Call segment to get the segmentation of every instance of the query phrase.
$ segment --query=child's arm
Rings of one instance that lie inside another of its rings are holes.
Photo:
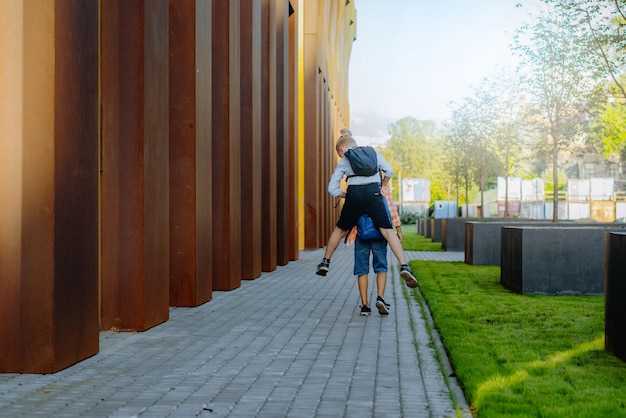
[[[378,165],[380,170],[384,172],[384,177],[381,184],[384,186],[394,174],[394,170],[384,157],[380,152],[376,151],[377,155],[377,159]]]
[[[345,193],[340,187],[341,181],[346,174],[346,164],[349,168],[349,163],[347,158],[343,157],[339,162],[335,168],[328,185],[328,191],[332,196],[337,197],[345,197]]]
[[[402,229],[400,225],[399,225],[397,226],[396,227],[396,233],[401,243],[403,240],[403,234]]]

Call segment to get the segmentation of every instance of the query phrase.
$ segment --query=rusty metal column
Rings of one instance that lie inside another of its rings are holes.
[[[305,181],[304,203],[305,209],[304,219],[305,231],[304,243],[305,249],[316,249],[325,245],[327,236],[321,233],[322,214],[325,210],[322,203],[325,190],[326,174],[322,172],[323,159],[319,137],[320,123],[318,108],[318,87],[317,80],[319,69],[317,64],[318,44],[318,36],[316,32],[318,13],[317,9],[318,5],[316,1],[306,3],[304,13],[304,92],[304,122],[305,126],[304,133],[305,137],[304,144],[305,167],[304,171]]]
[[[29,373],[53,373],[95,354],[99,347],[98,299],[98,133],[97,100],[98,3],[94,0],[35,1],[0,1],[0,160],[0,372]]]
[[[290,260],[295,260],[299,258],[299,242],[298,193],[298,124],[299,126],[298,114],[298,13],[300,13],[298,1],[290,2],[288,45],[288,104],[288,139],[289,155],[288,159],[289,183],[289,193],[288,197],[289,211],[289,224],[290,228],[288,232],[289,243],[288,246],[288,256]]]
[[[210,49],[211,10],[208,2],[192,2],[185,0],[170,0],[169,7],[170,52],[169,65],[169,97],[170,207],[170,306],[197,306],[212,299],[212,277],[211,176],[211,128],[210,99],[211,94]]]
[[[239,25],[240,7],[239,0],[212,1],[212,108],[213,120],[212,124],[213,202],[213,290],[231,290],[241,285],[241,170],[240,129],[240,70]]]
[[[263,221],[262,226],[262,271],[274,271],[277,265],[276,226],[277,219],[276,180],[277,176],[276,167],[276,95],[275,82],[276,78],[275,55],[276,40],[275,31],[275,0],[262,0],[262,22],[261,47],[262,55],[261,59],[262,107],[263,111],[261,124],[262,140],[262,217]]]
[[[276,241],[277,249],[277,265],[286,265],[289,261],[289,232],[290,228],[289,221],[289,179],[292,174],[289,170],[289,138],[288,134],[289,124],[289,102],[288,98],[289,86],[288,68],[289,48],[289,0],[275,0],[276,6],[276,30],[276,119],[276,156],[277,186],[277,237]]]
[[[241,211],[242,279],[253,279],[260,276],[262,269],[261,259],[262,253],[262,226],[263,222],[261,204],[262,187],[261,164],[261,77],[261,0],[252,0],[241,4],[240,36],[241,40],[241,163]]]
[[[142,331],[169,319],[169,214],[168,69],[168,0],[109,0],[101,3],[102,167],[102,328],[109,329]]]

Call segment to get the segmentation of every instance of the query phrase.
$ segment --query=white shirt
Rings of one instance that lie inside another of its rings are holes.
[[[347,181],[349,186],[352,185],[359,185],[373,183],[380,183],[381,181],[380,171],[383,171],[385,177],[392,177],[394,173],[393,169],[384,157],[377,150],[376,152],[379,172],[371,176],[354,176],[354,172],[347,157],[344,156],[338,163],[331,177],[328,187],[328,191],[332,196],[336,197],[340,196],[343,192],[340,187],[340,183],[344,176],[348,177]]]

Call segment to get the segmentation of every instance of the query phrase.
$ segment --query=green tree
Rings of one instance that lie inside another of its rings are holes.
[[[495,168],[498,174],[503,176],[505,180],[505,207],[504,218],[508,217],[508,178],[515,174],[516,167],[519,162],[523,143],[519,128],[524,110],[524,101],[521,91],[520,82],[513,71],[505,69],[497,69],[493,74],[483,80],[475,90],[476,104],[480,109],[484,133],[486,140],[485,146],[490,156],[494,158]]]
[[[520,56],[523,73],[523,85],[530,96],[534,109],[533,120],[540,139],[535,145],[536,150],[548,153],[552,158],[553,183],[558,184],[559,155],[565,149],[573,145],[583,131],[586,109],[586,100],[593,88],[598,71],[598,64],[595,56],[572,35],[576,29],[576,22],[571,21],[565,16],[548,12],[542,12],[533,24],[525,24],[516,33],[514,41],[514,51]],[[558,221],[558,197],[555,192],[553,210],[553,222]]]
[[[467,118],[467,107],[459,106],[453,110],[451,119],[447,122],[444,134],[443,155],[442,166],[445,178],[454,186],[458,207],[459,203],[459,190],[463,187],[466,205],[469,204],[469,192],[472,185],[472,164],[474,148],[470,141],[471,131],[471,127]],[[468,207],[465,212],[468,213]]]
[[[600,71],[611,79],[617,89],[621,98],[626,98],[626,83],[619,77],[626,63],[626,0],[542,0],[547,4],[552,5],[557,13],[571,22],[571,36],[576,38],[576,42],[591,53],[596,56]]]
[[[622,103],[609,102],[604,105],[602,110],[597,119],[592,122],[592,126],[597,134],[601,143],[601,149],[606,158],[618,156],[623,156],[626,150],[626,106]]]
[[[456,152],[461,153],[458,157],[452,156],[450,152],[446,152],[446,158],[458,158],[457,162],[449,161],[450,166],[462,170],[462,177],[465,183],[466,201],[470,200],[468,194],[472,184],[477,184],[480,192],[481,205],[484,209],[484,192],[489,179],[497,174],[496,160],[489,148],[490,125],[491,121],[490,117],[478,96],[464,98],[461,104],[453,104],[452,116],[447,126],[448,147]]]
[[[609,94],[608,101],[605,95],[604,100],[596,106],[590,125],[591,131],[590,142],[597,152],[604,155],[607,160],[613,160],[626,157],[626,99],[619,99],[619,95],[614,94],[618,88],[612,84],[609,88]]]
[[[437,142],[438,135],[435,122],[418,120],[411,117],[406,117],[389,126],[390,138],[386,145],[390,159],[402,174],[406,178],[432,178],[437,166],[438,153]]]

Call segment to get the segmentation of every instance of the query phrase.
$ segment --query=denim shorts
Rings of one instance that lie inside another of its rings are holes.
[[[387,258],[387,242],[385,239],[363,240],[357,237],[355,244],[355,250],[354,273],[357,276],[369,274],[370,251],[372,255],[372,266],[375,273],[386,272],[388,271]]]

